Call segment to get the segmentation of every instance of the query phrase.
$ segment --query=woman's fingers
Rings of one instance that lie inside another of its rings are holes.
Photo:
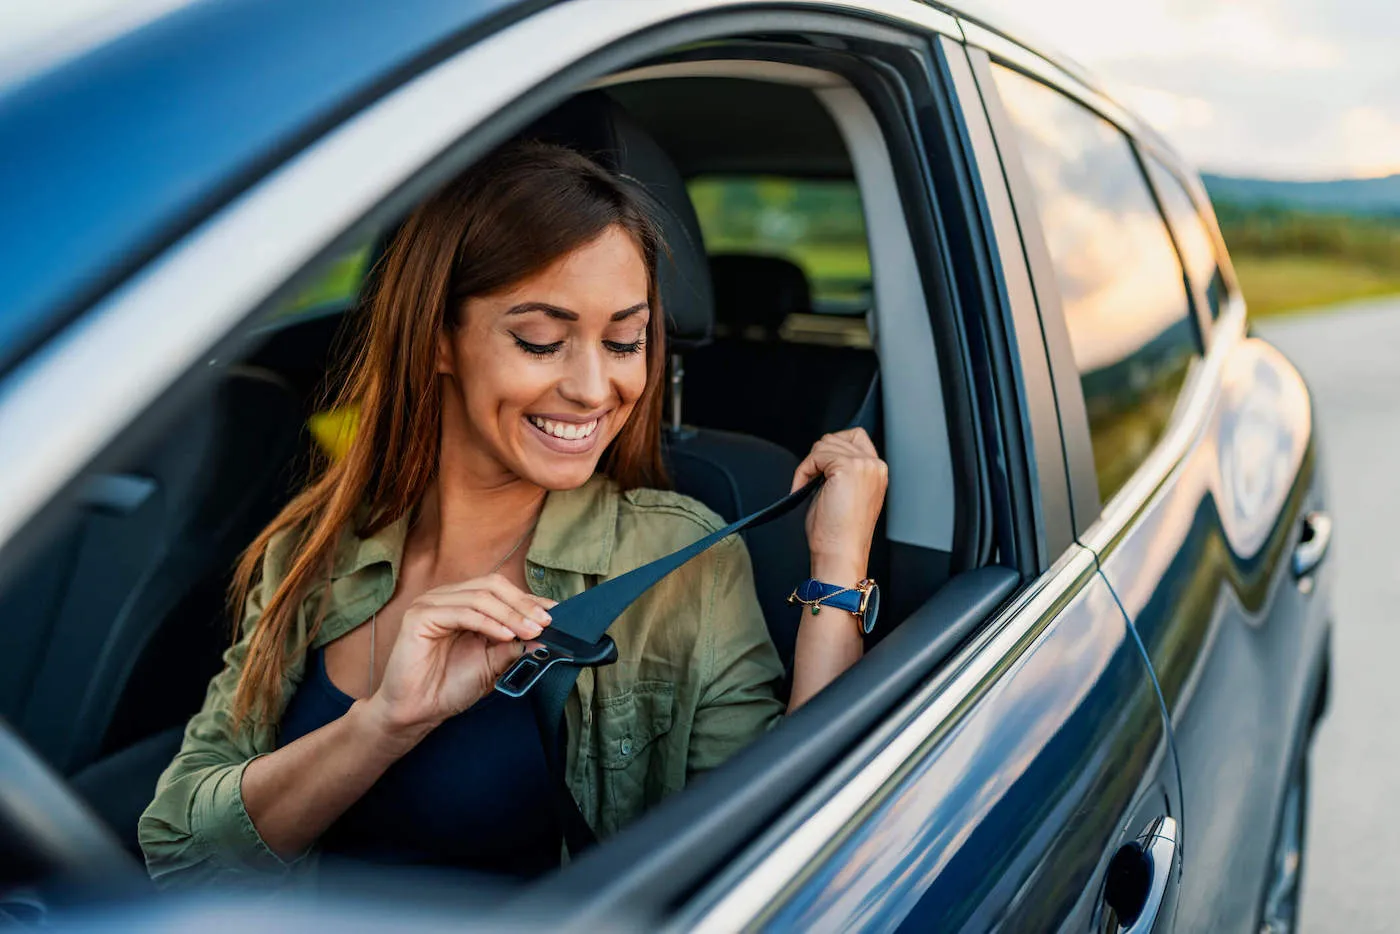
[[[790,491],[795,492],[816,477],[820,475],[822,471],[816,464],[811,453],[796,468]]]
[[[845,459],[856,460],[870,458],[878,458],[863,429],[851,429],[846,432],[826,435],[813,445],[813,449],[799,465],[795,473],[791,491],[795,491],[818,476],[827,475]],[[869,447],[869,451],[864,448],[861,438]]]
[[[488,666],[493,680],[498,677],[515,661],[526,652],[531,650],[532,646],[522,642],[517,641],[506,643],[494,643],[487,646],[486,653]]]
[[[492,639],[507,641],[518,639],[527,640],[537,637],[544,628],[490,591],[470,591],[462,594],[453,602],[416,602],[406,615],[417,626],[430,627],[441,632],[471,631]]]
[[[420,596],[417,603],[434,606],[475,605],[482,594],[489,595],[509,607],[512,612],[500,621],[512,625],[516,622],[542,627],[549,625],[551,620],[548,609],[556,605],[556,601],[521,590],[501,575],[493,575],[435,589]],[[523,637],[532,639],[539,631],[534,631]]]
[[[499,572],[487,575],[441,586],[426,592],[423,596],[443,595],[478,590],[487,590],[499,593],[515,593],[546,608],[556,603],[546,597],[540,596],[521,589]]]

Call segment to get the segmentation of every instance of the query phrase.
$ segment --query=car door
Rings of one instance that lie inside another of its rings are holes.
[[[1077,539],[1096,554],[1104,575],[1145,647],[1170,716],[1181,772],[1187,824],[1179,922],[1184,930],[1256,930],[1284,797],[1303,751],[1326,651],[1326,577],[1319,565],[1330,529],[1323,508],[1308,394],[1297,372],[1275,349],[1245,335],[1242,302],[1227,293],[1215,245],[1167,153],[1146,134],[1136,140],[1123,129],[1129,120],[1082,86],[1023,55],[983,64],[980,75],[1016,191],[1018,212],[1039,222],[1028,226],[1027,247],[1038,294],[1055,297],[1060,308],[1045,317],[1064,429]],[[1173,230],[1160,208],[1186,201]]]
[[[1002,171],[963,46],[944,37],[927,48],[920,128],[933,170],[929,175],[953,250],[978,268],[960,284],[970,322],[988,339],[984,372],[996,375],[983,398],[988,425],[1026,427],[1021,449],[1034,490],[1033,546],[1047,566],[851,758],[858,765],[829,777],[784,823],[745,856],[703,897],[695,917],[700,929],[1013,931],[1082,930],[1136,918],[1148,929],[1170,929],[1177,872],[1174,826],[1181,817],[1178,780],[1165,717],[1146,659],[1091,552],[1072,541],[1065,474],[1033,468],[1062,461],[1054,409],[1037,403],[1053,397],[1035,304]],[[1114,858],[1146,861],[1156,890],[1127,892],[1109,877]],[[1016,411],[999,413],[995,398],[1010,390]]]
[[[983,459],[996,478],[998,566],[959,576],[906,621],[852,675],[868,677],[897,660],[898,635],[928,629],[954,634],[947,663],[912,673],[894,713],[862,732],[858,748],[820,778],[739,860],[720,847],[685,854],[708,878],[726,863],[733,870],[696,902],[696,922],[727,928],[727,920],[788,925],[1039,928],[1064,924],[1080,927],[1134,902],[1108,886],[1110,864],[1123,851],[1155,861],[1140,902],[1155,896],[1147,922],[1169,919],[1176,852],[1167,818],[1181,818],[1174,762],[1149,669],[1091,553],[1073,541],[1068,488],[1046,354],[1003,178],[960,44],[916,32],[933,19],[957,35],[957,22],[918,3],[888,0],[878,4],[794,3],[791,22],[766,10],[745,32],[807,22],[813,6],[855,24],[836,31],[887,33],[895,20],[906,73],[911,137],[928,148],[904,161],[933,191],[915,191],[907,210],[923,213],[944,197],[954,271],[977,385]],[[390,216],[431,184],[414,174],[455,142],[482,152],[490,135],[471,132],[564,66],[521,51],[549,42],[581,57],[644,28],[620,25],[621,4],[561,4],[512,31],[511,41],[442,64],[332,133],[179,240],[126,289],[111,293],[2,399],[35,435],[33,448],[0,464],[22,483],[24,495],[0,510],[0,534],[8,536],[64,493],[66,484],[204,360],[256,308],[294,291],[296,270],[359,239],[372,214]],[[58,386],[92,399],[70,423],[46,426],[43,388]],[[677,22],[708,6],[699,1],[667,4]],[[230,243],[248,249],[236,269],[226,262]],[[649,24],[669,27],[668,14],[648,5]],[[127,350],[122,368],[107,366],[113,346]],[[724,787],[718,772],[696,791]]]

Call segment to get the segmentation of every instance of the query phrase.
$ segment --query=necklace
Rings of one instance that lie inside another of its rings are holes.
[[[377,610],[372,615],[370,623],[370,635],[371,641],[369,657],[368,695],[373,695],[375,670],[375,650],[377,641],[376,634]],[[535,520],[507,552],[484,576],[496,573],[520,548],[529,537],[536,527],[538,520],[538,515]]]

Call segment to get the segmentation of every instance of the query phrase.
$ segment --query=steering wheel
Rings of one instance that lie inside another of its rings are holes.
[[[115,892],[145,883],[145,875],[138,864],[88,806],[69,789],[63,778],[51,768],[0,718],[0,897],[17,886],[58,887],[74,892]]]

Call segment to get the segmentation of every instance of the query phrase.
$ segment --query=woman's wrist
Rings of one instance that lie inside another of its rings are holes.
[[[406,724],[394,721],[374,697],[356,700],[346,715],[346,719],[356,737],[370,749],[383,754],[392,759],[400,758],[419,743],[434,728],[435,724]]]
[[[852,587],[867,575],[867,562],[849,557],[813,555],[811,561],[811,577],[822,582],[845,587]]]

